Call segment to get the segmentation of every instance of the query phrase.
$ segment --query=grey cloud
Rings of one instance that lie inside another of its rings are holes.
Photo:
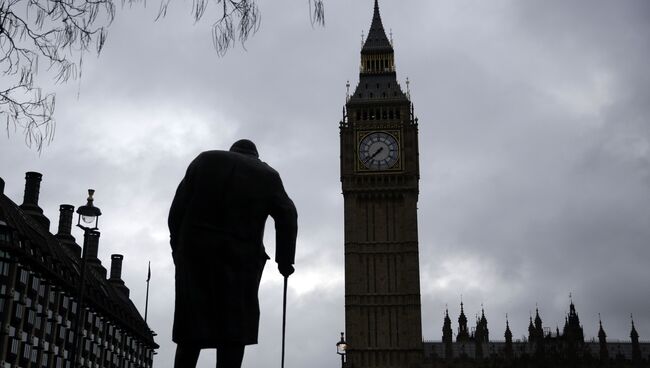
[[[399,81],[410,76],[412,94],[420,124],[421,191],[419,209],[424,339],[440,339],[444,307],[448,303],[455,329],[461,293],[470,318],[484,302],[492,338],[502,338],[507,312],[515,338],[526,334],[529,312],[538,304],[546,327],[562,326],[571,291],[588,338],[596,334],[599,311],[610,338],[627,339],[629,334],[629,313],[633,313],[641,338],[650,336],[648,269],[650,229],[649,79],[646,64],[650,54],[647,1],[491,2],[422,0],[409,5],[381,0],[384,24],[394,32]],[[143,311],[146,262],[152,260],[151,325],[161,346],[155,366],[170,367],[174,349],[170,336],[173,307],[173,270],[166,237],[166,214],[176,186],[190,160],[203,149],[227,148],[237,137],[250,137],[258,143],[262,157],[282,173],[285,186],[299,207],[300,223],[297,271],[291,289],[288,366],[330,367],[339,362],[333,347],[343,326],[342,203],[338,166],[338,128],[348,79],[354,87],[357,79],[360,35],[370,24],[372,2],[327,2],[327,27],[311,30],[306,8],[289,0],[260,3],[264,20],[259,34],[221,59],[210,48],[209,23],[193,24],[181,3],[163,20],[153,23],[156,8],[122,10],[110,31],[107,47],[99,58],[87,55],[81,83],[57,86],[57,137],[41,156],[25,149],[17,136],[1,144],[0,167],[11,199],[21,202],[24,171],[35,170],[45,173],[40,203],[55,224],[59,203],[81,204],[88,186],[97,188],[96,203],[103,209],[101,254],[107,266],[109,253],[125,253],[124,277],[138,307]],[[280,281],[273,263],[268,263],[260,296],[262,303],[261,344],[248,350],[245,368],[279,360]],[[203,354],[201,367],[213,366],[213,352]],[[274,248],[272,232],[265,239],[270,255]]]

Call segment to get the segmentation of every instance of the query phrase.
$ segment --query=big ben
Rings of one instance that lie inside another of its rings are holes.
[[[422,360],[421,305],[420,296],[417,210],[419,175],[418,142],[418,127],[409,95],[403,91],[397,81],[393,46],[383,27],[378,4],[376,0],[370,31],[362,47],[359,82],[353,93],[349,94],[340,128],[341,160],[341,180],[344,199],[345,303],[345,324],[348,349],[347,354],[347,367],[356,368],[387,367],[392,368],[420,367]]]

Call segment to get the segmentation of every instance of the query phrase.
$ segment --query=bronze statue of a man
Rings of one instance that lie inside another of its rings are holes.
[[[279,175],[273,168],[259,160],[256,146],[250,140],[239,140],[227,151],[208,151],[202,153],[192,161],[176,192],[169,214],[170,241],[176,270],[175,288],[176,292],[173,334],[173,341],[177,344],[175,368],[195,368],[201,348],[217,348],[217,368],[241,368],[245,345],[257,344],[259,321],[258,289],[264,266],[268,258],[263,243],[264,225],[269,214],[274,220],[276,232],[276,247],[275,258],[280,272],[285,278],[293,273],[297,227],[297,213],[293,203],[286,193]]]

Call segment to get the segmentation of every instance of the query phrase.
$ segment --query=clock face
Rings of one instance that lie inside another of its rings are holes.
[[[384,170],[392,168],[398,162],[399,154],[399,145],[397,139],[391,134],[384,132],[373,132],[364,136],[359,143],[359,158],[363,166],[371,170]]]

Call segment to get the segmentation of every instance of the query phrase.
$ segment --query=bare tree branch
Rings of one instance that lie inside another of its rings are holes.
[[[42,89],[34,84],[34,78],[42,64],[53,73],[55,81],[59,83],[78,78],[81,74],[82,55],[92,47],[99,53],[106,39],[105,29],[113,20],[115,13],[115,7],[112,0],[0,0],[0,71],[4,85],[12,86],[0,91],[0,121],[4,121],[8,136],[19,130],[24,134],[26,144],[41,151],[44,144],[51,142],[55,131],[55,121],[53,117],[55,105],[54,93],[43,94]]]
[[[51,73],[58,84],[81,77],[84,54],[92,49],[99,54],[107,39],[107,28],[113,21],[116,9],[115,0],[0,0],[0,76],[3,86],[10,85],[5,89],[0,89],[0,121],[4,121],[8,136],[20,130],[25,136],[25,142],[30,147],[34,147],[40,152],[44,145],[52,141],[55,129],[54,111],[55,98],[53,93],[44,93],[39,86],[35,85],[34,78],[42,64]],[[218,55],[222,56],[239,41],[243,46],[248,38],[259,30],[261,18],[257,0],[192,0],[192,16],[196,23],[203,18],[211,5],[216,6],[218,16],[212,26],[213,45]],[[308,0],[311,24],[325,24],[323,0]],[[161,0],[156,20],[167,14],[171,0]],[[142,0],[122,0],[122,5],[143,2]]]

